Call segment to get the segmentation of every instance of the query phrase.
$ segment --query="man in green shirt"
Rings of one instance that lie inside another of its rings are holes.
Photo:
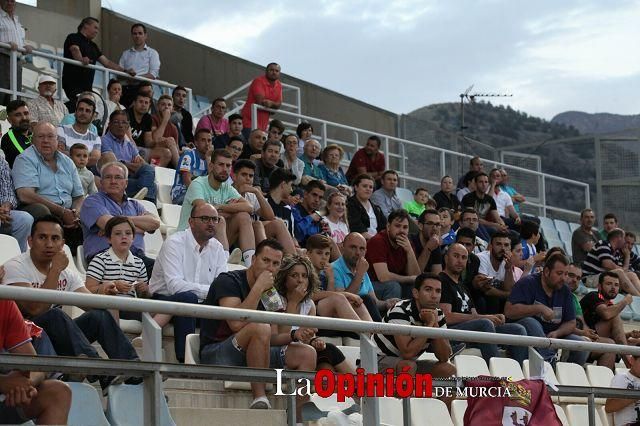
[[[208,203],[213,205],[219,213],[221,222],[227,226],[219,226],[218,229],[226,229],[227,237],[229,244],[237,243],[242,251],[242,260],[248,268],[251,264],[251,258],[255,251],[255,238],[250,214],[253,208],[228,181],[232,163],[231,153],[224,149],[217,149],[212,153],[208,176],[199,177],[192,181],[185,195],[177,231],[185,230],[194,207],[199,204]],[[221,237],[216,239],[224,241]]]

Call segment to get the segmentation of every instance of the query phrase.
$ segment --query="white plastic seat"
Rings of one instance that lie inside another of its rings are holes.
[[[155,171],[155,179],[159,184],[172,185],[174,181],[175,177],[176,171],[175,169],[168,168],[156,166],[154,169]]]
[[[593,365],[586,365],[586,371],[587,377],[590,383],[594,387],[598,387],[609,388],[614,375],[612,370],[608,368],[603,366]]]
[[[562,407],[556,404],[554,404],[555,411],[563,426],[571,426],[564,411]]]
[[[524,375],[520,366],[516,360],[509,358],[493,357],[490,359],[489,366],[491,376],[498,377],[511,377],[513,381],[518,381],[524,379]]]
[[[604,426],[614,426],[614,420],[613,413],[607,413],[605,410],[604,405],[599,405],[597,406],[596,407],[596,411],[597,415],[599,415],[601,421]]]
[[[68,268],[82,276],[83,278],[85,277],[85,273],[80,271],[77,267],[70,249],[65,243],[64,247],[64,251],[67,256],[69,261]]]
[[[143,384],[137,385],[129,385],[123,384],[119,385],[110,386],[107,407],[107,416],[108,420],[112,426],[124,426],[134,424],[140,425],[144,423],[144,411],[139,408],[144,405],[143,398]],[[163,426],[175,426],[175,423],[171,417],[167,403],[164,397],[160,399],[160,420],[159,424]]]
[[[20,246],[17,240],[13,237],[9,235],[4,234],[0,234],[0,247],[2,247],[2,250],[0,250],[0,265],[5,263],[12,258],[21,254]]]
[[[165,225],[167,230],[166,233],[168,234],[170,228],[176,229],[178,227],[180,216],[182,206],[178,205],[170,204],[163,204],[161,212],[161,220]]]
[[[199,355],[199,351],[200,343],[199,334],[187,334],[185,342],[185,364],[198,364],[200,361]]]
[[[615,372],[616,375],[621,374],[626,374],[629,370],[629,368],[623,367],[616,367]]]
[[[547,382],[556,385],[560,384],[552,367],[550,363],[545,361],[544,364],[544,377]],[[529,360],[523,360],[523,366],[522,370],[526,379],[530,379],[531,378],[529,366]]]
[[[87,265],[84,253],[83,245],[79,245],[77,248],[76,253],[76,257],[75,261],[77,269],[81,272],[81,273],[86,274]]]
[[[570,229],[572,233],[582,225],[579,224],[574,222],[570,222],[569,225]]]
[[[565,412],[569,421],[570,425],[589,425],[588,409],[587,405],[579,404],[568,404],[565,408]],[[595,422],[595,426],[604,426],[597,412],[596,411]]]
[[[351,366],[355,368],[357,366],[357,362],[360,358],[360,348],[355,346],[337,346],[337,348],[341,350],[345,357],[351,364]]]
[[[351,397],[346,397],[344,402],[339,402],[337,399],[337,393],[332,393],[328,398],[321,397],[314,392],[310,397],[310,402],[312,402],[319,410],[331,412],[332,411],[341,411],[350,407],[354,405],[355,401]]]
[[[380,417],[380,421],[390,425],[403,426],[403,413],[402,400],[396,398],[390,397],[379,397],[378,400]]]
[[[172,205],[173,201],[171,197],[171,193],[172,185],[162,184],[156,182],[157,202],[158,206]]]
[[[411,412],[411,422],[412,426],[431,424],[441,426],[454,426],[445,403],[439,399],[433,398],[412,398],[410,402]]]
[[[71,388],[72,394],[72,400],[68,420],[68,426],[87,426],[89,419],[92,426],[109,426],[110,424],[104,414],[100,397],[96,389],[92,386],[86,383],[68,382],[67,385]]]
[[[405,188],[397,187],[396,190],[396,194],[399,199],[401,203],[401,205],[403,205],[407,202],[413,201],[414,197],[412,191],[409,191],[411,190]]]
[[[452,401],[451,410],[451,417],[453,422],[455,426],[464,426],[464,417],[468,404],[466,400],[462,399],[456,399]]]
[[[559,219],[554,219],[553,221],[556,229],[557,229],[560,234],[566,233],[571,234],[572,232],[570,228],[568,223],[566,221]]]
[[[460,354],[454,358],[454,362],[456,369],[456,376],[461,377],[475,377],[481,375],[490,376],[489,368],[483,358],[477,356]]]
[[[574,363],[562,362],[556,362],[556,373],[558,380],[561,385],[569,386],[590,387],[590,384],[585,371],[582,366]],[[587,403],[587,397],[566,396],[560,396],[560,403]],[[597,403],[604,403],[604,401],[598,402],[597,400],[601,398],[596,398]]]

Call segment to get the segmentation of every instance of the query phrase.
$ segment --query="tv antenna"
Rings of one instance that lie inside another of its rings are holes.
[[[460,133],[464,138],[464,133],[468,126],[465,126],[464,115],[464,111],[465,101],[471,104],[475,103],[477,98],[498,98],[513,97],[513,94],[489,93],[470,93],[475,85],[473,84],[464,91],[464,92],[459,95],[460,99]]]

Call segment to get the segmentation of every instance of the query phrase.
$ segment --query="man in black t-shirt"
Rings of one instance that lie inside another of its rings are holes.
[[[598,275],[598,291],[589,293],[580,300],[580,305],[582,309],[585,322],[588,327],[596,331],[599,336],[613,339],[618,344],[628,344],[627,337],[625,333],[623,324],[620,314],[633,300],[632,296],[628,293],[622,300],[617,303],[613,302],[620,290],[620,283],[617,273],[606,271]]]
[[[200,354],[201,362],[206,364],[260,368],[277,368],[310,371],[316,370],[316,350],[307,344],[317,330],[304,327],[292,329],[290,335],[286,339],[271,346],[272,330],[269,324],[231,320],[206,319],[201,321],[200,342]],[[256,310],[265,310],[264,302],[269,306],[269,301],[264,298],[263,293],[273,288],[275,275],[279,268],[283,258],[283,246],[275,240],[267,239],[257,245],[250,268],[243,270],[238,270],[220,274],[212,284],[204,304],[211,306],[216,306]],[[265,383],[251,383],[254,399],[250,408],[266,409],[271,407],[265,393]],[[301,403],[296,404],[298,421],[301,421]]]
[[[291,206],[287,202],[289,199],[296,176],[290,170],[286,169],[278,168],[271,173],[269,180],[270,190],[267,199],[276,217],[284,221],[287,228],[292,237],[294,236],[294,227]],[[297,246],[298,244],[294,237],[294,242]]]
[[[498,213],[495,201],[487,192],[489,188],[489,182],[488,175],[482,172],[476,175],[474,179],[476,188],[475,191],[465,195],[462,199],[461,203],[464,208],[474,208],[478,215],[480,226],[485,228],[490,235],[497,231],[507,231],[508,228]]]
[[[410,238],[420,269],[424,272],[440,273],[442,270],[442,257],[440,231],[441,227],[440,222],[440,217],[437,211],[433,209],[427,209],[419,216],[418,220],[419,234]]]
[[[99,31],[99,22],[96,18],[90,17],[86,17],[81,22],[76,33],[69,34],[64,43],[64,57],[70,59],[74,59],[81,62],[85,65],[91,64],[94,65],[98,61],[107,68],[123,72],[127,72],[124,68],[110,60],[103,54],[98,46],[93,42]],[[91,91],[93,84],[95,70],[88,68],[65,63],[63,66],[62,79],[62,86],[69,100],[66,104],[69,112],[74,113],[78,94],[84,91]],[[136,75],[134,71],[132,75]]]
[[[505,318],[503,314],[489,315],[479,315],[476,310],[466,287],[462,284],[461,275],[465,269],[468,257],[468,250],[460,244],[456,243],[449,247],[446,255],[445,270],[439,274],[442,284],[442,292],[440,302],[440,307],[444,313],[449,328],[455,329],[526,336],[526,331],[523,325],[512,323],[505,323]],[[497,345],[486,343],[475,343],[470,345],[480,349],[485,360],[489,362],[490,358],[499,356]],[[508,348],[512,358],[520,364],[528,357],[528,351],[526,347],[512,346]]]
[[[151,99],[144,94],[138,94],[135,99],[131,107],[127,109],[127,114],[129,118],[131,135],[137,147],[141,148],[148,154],[147,151],[150,150],[153,143],[152,132],[152,124],[153,126],[151,115],[149,114]],[[148,161],[149,159],[148,155],[141,155]]]
[[[29,110],[25,101],[21,100],[13,100],[8,103],[6,110],[7,114],[7,118],[11,126],[8,132],[2,136],[0,145],[7,161],[12,169],[15,158],[25,150],[31,146],[31,131]]]

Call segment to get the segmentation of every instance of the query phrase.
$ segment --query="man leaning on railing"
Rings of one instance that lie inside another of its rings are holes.
[[[25,43],[25,30],[15,13],[16,0],[0,0],[0,42],[10,44],[11,50],[15,50],[24,48],[27,54],[32,51],[32,47]],[[0,48],[0,88],[9,89],[10,87],[11,68],[10,63],[10,54],[8,50]],[[16,90],[21,92],[22,80],[22,71],[19,62],[16,68],[17,74],[16,79],[17,85]],[[6,93],[0,93],[0,105],[7,105],[11,98],[11,95]]]

